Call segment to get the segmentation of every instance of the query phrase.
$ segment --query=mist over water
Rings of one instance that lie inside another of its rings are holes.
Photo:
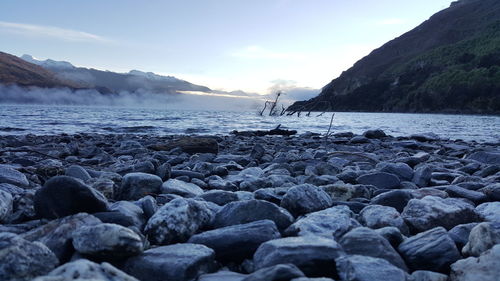
[[[262,102],[255,98],[247,98],[231,97],[207,94],[199,95],[180,93],[176,93],[168,94],[151,92],[146,90],[142,90],[134,92],[124,92],[109,94],[103,94],[93,89],[73,90],[67,88],[51,89],[32,87],[25,88],[13,85],[4,85],[0,84],[0,104],[26,104],[49,105],[93,106],[97,105],[102,106],[135,107],[169,109],[204,110],[229,110],[244,111],[256,109],[260,106]]]

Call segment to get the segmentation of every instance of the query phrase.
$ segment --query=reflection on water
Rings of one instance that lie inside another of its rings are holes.
[[[281,117],[258,116],[257,112],[242,112],[192,111],[113,107],[109,108],[99,107],[51,106],[14,105],[0,105],[0,134],[23,134],[30,133],[40,135],[44,134],[75,133],[83,132],[88,133],[123,133],[163,135],[170,134],[227,134],[234,130],[265,130],[275,128],[279,123],[284,128],[294,129],[303,132],[309,131],[319,133],[326,133],[330,121],[331,115],[327,113],[321,116]],[[341,113],[335,114],[332,128],[332,132],[351,131],[358,134],[368,129],[380,128],[390,135],[399,136],[405,136],[417,133],[433,132],[444,138],[484,141],[500,141],[500,116],[480,116],[458,115],[377,113]]]

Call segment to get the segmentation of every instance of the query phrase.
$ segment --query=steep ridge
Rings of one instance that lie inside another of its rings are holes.
[[[452,3],[450,7],[437,13],[419,26],[373,51],[323,88],[318,96],[310,100],[297,102],[290,107],[289,111],[323,111],[327,110],[344,111],[407,112],[500,113],[500,0],[463,0]]]

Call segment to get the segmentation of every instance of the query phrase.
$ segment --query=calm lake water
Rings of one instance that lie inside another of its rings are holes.
[[[239,112],[168,110],[141,108],[59,106],[11,105],[0,105],[0,135],[19,134],[32,134],[41,135],[65,133],[101,133],[106,134],[121,133],[162,135],[173,134],[228,134],[233,130],[266,130],[275,128],[278,124],[282,124],[282,128],[294,129],[300,133],[308,131],[319,133],[326,133],[330,122],[331,114],[326,113],[318,118],[314,112],[310,118],[304,115],[291,117],[285,116],[280,117],[258,116],[257,112]],[[361,133],[369,129],[379,128],[394,136],[406,136],[417,133],[433,132],[444,138],[484,141],[500,141],[500,116],[482,116],[423,114],[369,113],[342,113],[336,113],[333,121],[332,132],[343,132],[350,131],[356,133]]]

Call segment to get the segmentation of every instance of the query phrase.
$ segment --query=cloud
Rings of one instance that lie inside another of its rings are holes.
[[[405,19],[397,18],[386,18],[388,19],[384,19],[377,22],[378,25],[400,25],[406,23],[406,21]]]
[[[231,56],[236,57],[248,59],[260,59],[281,60],[303,60],[308,57],[304,54],[300,53],[288,52],[277,52],[266,49],[260,46],[255,45],[253,46],[248,46],[231,54]]]
[[[0,31],[2,30],[8,32],[27,36],[48,37],[54,38],[66,41],[79,42],[88,42],[105,43],[109,43],[113,41],[95,34],[74,30],[61,28],[52,26],[36,25],[20,23],[6,22],[0,21]]]

